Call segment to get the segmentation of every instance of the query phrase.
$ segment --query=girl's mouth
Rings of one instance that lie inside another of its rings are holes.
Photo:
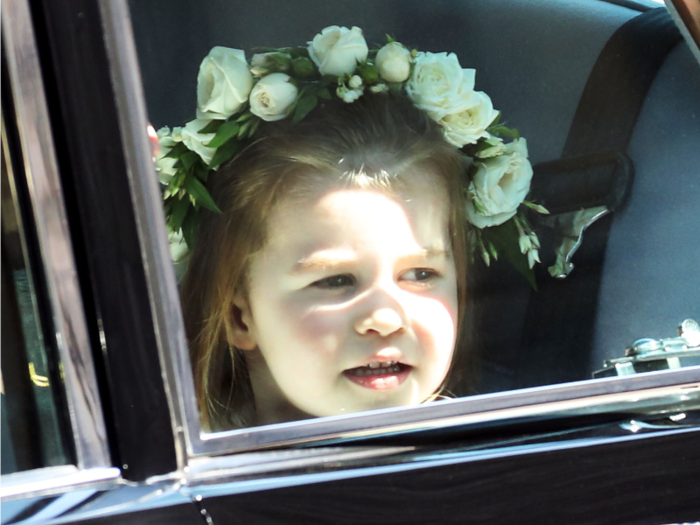
[[[389,361],[387,362],[373,362],[367,365],[346,370],[342,373],[346,378],[358,385],[369,389],[380,390],[387,390],[395,388],[399,386],[406,380],[412,369],[410,365],[403,364],[396,361]]]

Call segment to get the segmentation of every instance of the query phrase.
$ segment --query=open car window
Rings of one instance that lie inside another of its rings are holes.
[[[510,125],[527,139],[529,159],[534,168],[530,198],[550,209],[551,214],[532,220],[542,246],[531,283],[503,255],[486,266],[480,251],[470,269],[470,292],[464,325],[470,336],[458,350],[449,399],[408,408],[397,406],[357,415],[334,414],[330,417],[214,432],[202,432],[192,364],[179,314],[171,309],[162,319],[173,323],[163,337],[161,355],[171,375],[173,403],[187,432],[188,451],[195,455],[246,449],[268,444],[372,435],[453,424],[491,421],[540,410],[552,415],[634,409],[662,411],[688,397],[676,387],[693,384],[698,378],[697,306],[698,276],[689,262],[697,258],[700,247],[693,237],[698,196],[696,189],[697,91],[700,80],[699,64],[664,10],[652,3],[576,2],[562,10],[546,2],[514,4],[501,2],[387,4],[359,9],[354,5],[304,2],[302,6],[274,3],[210,3],[203,7],[186,2],[130,3],[130,17],[141,75],[146,105],[128,122],[134,137],[149,123],[156,129],[182,127],[197,116],[197,78],[202,60],[215,45],[244,50],[249,61],[256,47],[306,46],[326,26],[361,27],[368,42],[384,42],[386,33],[418,51],[457,53],[462,67],[476,69],[476,89],[485,91]],[[178,301],[175,285],[185,265],[179,263],[174,271],[164,269],[156,296],[170,303]],[[166,186],[154,181],[138,183],[146,196],[143,213],[151,218]],[[148,233],[153,261],[166,265],[166,229],[161,225]],[[627,42],[656,42],[654,56],[624,48]],[[655,63],[639,74],[633,65],[645,57]],[[626,49],[621,63],[609,58],[619,54],[616,45]],[[231,359],[218,372],[230,375]],[[636,99],[636,110],[619,102]],[[146,170],[146,152],[137,161]]]

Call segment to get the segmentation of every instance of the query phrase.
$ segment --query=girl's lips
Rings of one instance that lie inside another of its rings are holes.
[[[381,368],[359,367],[343,371],[343,376],[356,384],[365,388],[376,390],[388,390],[399,387],[408,377],[412,370],[411,366],[400,363],[390,368]]]

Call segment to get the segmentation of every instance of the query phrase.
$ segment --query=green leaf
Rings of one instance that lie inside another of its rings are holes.
[[[529,267],[527,255],[520,253],[518,241],[519,235],[514,220],[510,220],[500,225],[482,229],[482,234],[487,242],[492,244],[500,256],[501,254],[518,272],[522,274],[536,292],[537,287],[533,270]]]
[[[214,212],[221,213],[220,209],[216,205],[205,186],[195,177],[188,177],[185,182],[185,187],[190,195],[194,198],[196,203]]]
[[[517,129],[512,129],[502,125],[496,125],[498,126],[491,127],[487,129],[488,132],[495,135],[513,138],[516,139],[521,138]]]
[[[299,99],[295,108],[293,118],[294,125],[304,119],[308,113],[313,110],[316,106],[318,102],[318,98],[315,96],[308,96]]]
[[[330,91],[326,88],[323,88],[319,89],[318,94],[319,97],[327,100],[331,100],[332,98]]]
[[[543,214],[549,214],[550,212],[543,206],[534,203],[529,201],[523,201],[523,205],[524,205],[529,208],[532,209],[538,213]]]
[[[262,120],[263,119],[256,118],[255,120],[251,121],[252,123],[248,137],[252,137],[254,135],[258,128]]]
[[[175,232],[181,228],[186,215],[191,206],[189,199],[174,199],[172,203],[171,213],[169,219],[169,225],[172,231]]]
[[[502,113],[501,111],[498,111],[497,115],[487,128],[490,128],[495,126],[499,123]]]
[[[252,124],[252,120],[248,120],[242,124],[239,130],[237,135],[238,139],[242,139],[246,138],[247,135],[246,135],[248,131]]]
[[[183,154],[190,151],[184,143],[180,142],[175,145],[168,153],[165,157],[168,158],[179,158]]]
[[[190,207],[182,223],[182,230],[185,241],[190,251],[194,249],[196,243],[200,219],[199,214],[193,207]]]
[[[223,163],[230,159],[236,152],[239,146],[239,142],[237,138],[233,137],[228,141],[224,144],[218,148],[212,160],[209,165],[209,169],[215,169]]]
[[[192,151],[188,151],[188,152],[184,154],[180,157],[180,161],[182,165],[186,170],[196,163],[198,159],[200,159],[199,155]]]
[[[238,133],[239,129],[239,123],[235,121],[229,121],[221,125],[215,136],[206,146],[212,148],[218,148],[226,142],[232,137]]]
[[[321,87],[326,87],[332,84],[337,84],[338,82],[338,77],[333,75],[323,75],[321,79]]]
[[[237,122],[241,123],[251,118],[254,115],[250,112],[247,112],[242,115],[236,120]]]
[[[213,120],[202,128],[199,132],[203,134],[216,133],[221,126],[226,122],[222,120]]]

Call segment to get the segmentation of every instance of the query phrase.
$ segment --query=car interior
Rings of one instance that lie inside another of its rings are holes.
[[[681,320],[699,317],[697,293],[700,278],[693,263],[700,254],[696,208],[700,198],[696,144],[700,135],[700,67],[663,5],[649,1],[559,0],[513,1],[508,0],[344,2],[303,1],[282,3],[268,0],[256,2],[131,2],[131,12],[149,116],[156,129],[193,118],[195,81],[200,60],[216,44],[250,51],[253,46],[305,45],[305,40],[327,25],[361,26],[369,42],[380,44],[387,32],[419,50],[456,52],[463,66],[476,69],[476,88],[488,93],[509,124],[525,136],[535,173],[531,198],[557,210],[559,216],[605,203],[610,214],[592,222],[572,260],[573,269],[568,277],[556,279],[546,269],[555,263],[555,250],[561,240],[543,220],[538,229],[544,241],[535,290],[504,261],[496,261],[487,269],[480,261],[473,265],[470,323],[480,364],[463,363],[463,380],[452,390],[459,396],[589,379],[608,360],[623,357],[626,348],[639,338],[672,338]],[[698,363],[688,357],[682,364]]]

